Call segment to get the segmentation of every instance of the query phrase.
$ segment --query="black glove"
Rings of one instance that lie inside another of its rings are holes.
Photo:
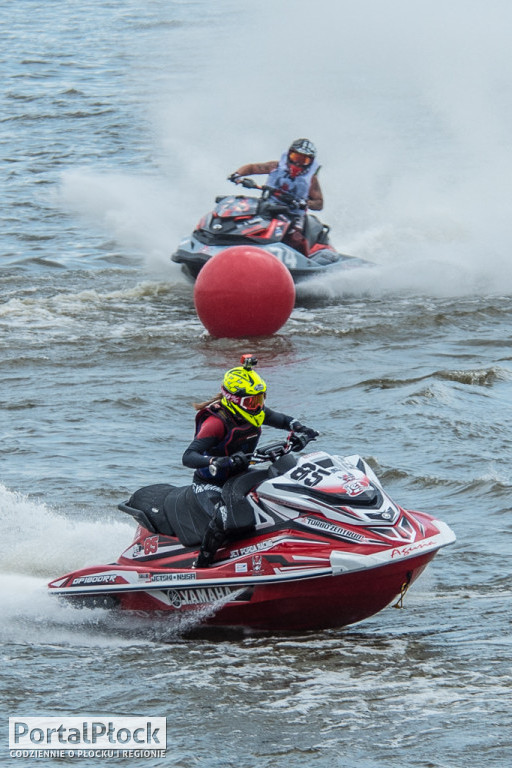
[[[248,467],[250,459],[243,453],[238,452],[230,456],[216,457],[210,462],[209,467],[210,473],[212,477],[216,476],[219,470],[230,468],[235,468],[238,470],[242,470]]]
[[[309,438],[304,434],[293,433],[290,440],[291,446],[291,450],[297,452],[303,450],[309,442]]]
[[[237,452],[230,457],[231,465],[238,470],[244,470],[248,467],[250,462],[250,458],[245,454],[241,452]]]
[[[237,172],[233,172],[228,178],[228,180],[233,182],[235,183],[239,183],[239,181],[241,178],[241,177]]]
[[[298,201],[298,205],[299,209],[304,210],[306,210],[308,206],[307,202],[308,201],[303,199]]]
[[[213,477],[217,476],[218,471],[224,469],[228,468],[232,466],[230,457],[225,456],[223,457],[217,457],[210,461],[209,466],[210,475]]]
[[[291,420],[289,427],[293,432],[306,436],[308,440],[312,440],[316,438],[319,434],[319,432],[302,424],[296,420]]]

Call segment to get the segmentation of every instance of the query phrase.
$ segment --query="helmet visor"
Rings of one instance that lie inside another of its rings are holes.
[[[311,165],[313,161],[312,157],[301,153],[294,150],[291,150],[288,155],[288,159],[291,164],[297,165],[301,167],[307,167]]]

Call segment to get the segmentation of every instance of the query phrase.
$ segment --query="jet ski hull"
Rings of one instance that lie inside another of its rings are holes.
[[[221,560],[209,569],[181,569],[139,565],[135,566],[116,564],[85,569],[50,582],[50,591],[81,605],[116,607],[137,613],[165,615],[178,618],[197,616],[198,622],[221,627],[242,627],[260,630],[311,630],[341,627],[361,621],[377,613],[399,598],[418,577],[440,548],[455,541],[454,533],[443,523],[435,521],[439,532],[413,546],[401,546],[372,555],[357,554],[333,550],[328,557],[320,550],[295,558],[286,553],[287,538],[276,548],[258,549],[258,543],[247,545],[255,553],[237,557],[237,551],[221,552],[221,556],[236,555],[228,560]],[[168,539],[160,541],[163,549],[169,544]]]
[[[251,243],[252,247],[257,247],[275,256],[286,266],[296,284],[312,278],[336,271],[371,266],[370,263],[361,259],[337,252],[330,248],[322,248],[309,258],[283,243],[264,245],[257,243]],[[205,245],[193,236],[181,242],[179,247],[171,257],[172,261],[181,265],[182,272],[190,282],[195,282],[202,268],[213,256],[225,250],[227,246]]]
[[[242,585],[237,587],[220,584],[216,586],[175,589],[163,595],[156,592],[128,593],[121,602],[123,608],[136,611],[156,610],[182,614],[211,609],[212,614],[204,616],[202,623],[226,628],[241,627],[257,630],[280,631],[317,630],[342,627],[362,621],[378,613],[399,597],[405,584],[409,586],[420,574],[435,554],[417,557],[405,567],[403,563],[391,566],[378,574],[358,573],[334,576],[328,576],[256,586]],[[164,599],[170,601],[169,605],[165,604]]]

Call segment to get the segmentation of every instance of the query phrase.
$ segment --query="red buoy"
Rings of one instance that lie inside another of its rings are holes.
[[[198,317],[212,336],[223,338],[234,338],[269,335],[280,329],[289,318],[295,302],[295,285],[288,269],[272,254],[254,246],[233,246],[213,256],[200,271],[194,287],[194,300]]]

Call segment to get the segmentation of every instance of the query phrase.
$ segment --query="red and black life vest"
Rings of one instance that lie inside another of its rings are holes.
[[[230,456],[239,451],[250,454],[254,451],[261,434],[261,428],[255,426],[244,420],[240,421],[219,403],[214,403],[198,411],[196,415],[196,427],[195,436],[197,437],[203,423],[206,419],[212,416],[221,420],[225,429],[224,438],[207,451],[210,456]],[[195,470],[197,474],[205,479],[212,479],[207,467]],[[226,471],[221,479],[218,475],[215,479],[223,481],[236,472]]]

